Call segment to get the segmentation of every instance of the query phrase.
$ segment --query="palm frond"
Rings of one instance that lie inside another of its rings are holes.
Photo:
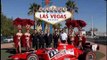
[[[38,10],[40,7],[41,6],[35,3],[32,4],[30,4],[28,15],[32,15],[34,12],[38,11]]]
[[[66,3],[67,10],[70,11],[74,10],[74,11],[78,13],[78,8],[75,2],[76,1],[72,1],[68,0]]]
[[[30,11],[29,10],[28,15],[33,15],[33,13],[34,12]]]

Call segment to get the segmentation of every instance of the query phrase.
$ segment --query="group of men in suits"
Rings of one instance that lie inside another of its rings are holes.
[[[35,28],[34,33],[32,34],[32,43],[33,43],[33,48],[35,48],[36,47],[36,49],[39,49],[39,48],[48,48],[48,47],[52,47],[53,46],[54,48],[57,48],[58,47],[58,42],[61,42],[61,43],[68,43],[68,44],[71,44],[75,46],[79,46],[80,45],[81,46],[79,41],[81,37],[82,45],[84,45],[85,44],[86,38],[82,35],[80,36],[79,32],[78,34],[75,34],[72,32],[70,31],[71,33],[69,34],[66,33],[66,31],[63,29],[63,30],[61,30],[61,32],[59,32],[56,29],[55,32],[52,35],[48,29],[47,32],[45,33],[41,29],[40,32],[37,32],[37,30]],[[71,36],[73,36],[71,37]],[[73,34],[72,33],[73,33]],[[52,43],[53,42],[53,43]],[[53,45],[52,44],[53,44]],[[52,45],[52,46],[51,45]]]
[[[32,40],[33,48],[40,49],[38,48],[43,48],[47,47],[47,48],[51,46],[52,41],[52,37],[53,38],[51,33],[50,33],[48,29],[46,33],[44,33],[41,29],[39,32],[35,29],[33,34],[32,35]]]

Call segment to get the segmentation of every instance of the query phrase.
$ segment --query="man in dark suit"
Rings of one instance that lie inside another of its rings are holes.
[[[57,48],[58,44],[59,35],[57,29],[53,35],[54,44],[54,48]]]
[[[44,38],[44,34],[42,30],[41,30],[39,34],[39,38],[38,36],[39,40],[39,48],[44,48],[45,39]]]
[[[46,46],[47,48],[51,46],[52,40],[52,35],[49,30],[48,28],[47,32],[44,37],[45,38]]]
[[[32,33],[32,38],[33,42],[32,40],[33,46],[33,48],[37,47],[35,48],[38,49],[38,43],[39,43],[38,39],[39,41],[38,37],[39,35],[36,29],[35,28],[33,35]]]

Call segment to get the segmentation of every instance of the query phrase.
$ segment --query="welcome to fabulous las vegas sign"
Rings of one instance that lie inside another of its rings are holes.
[[[68,12],[66,7],[62,7],[50,6],[51,7],[47,7],[43,8],[41,7],[40,6],[39,11],[35,12],[35,17],[46,22],[50,23],[51,24],[55,24],[68,19],[68,18],[72,18],[72,15],[69,11]]]

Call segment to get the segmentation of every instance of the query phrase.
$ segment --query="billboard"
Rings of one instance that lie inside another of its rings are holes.
[[[40,11],[35,12],[35,17],[46,22],[50,23],[51,24],[55,24],[68,19],[68,18],[72,18],[72,15],[69,11],[68,12],[66,7],[61,7],[52,6],[43,8],[42,7],[38,10]]]

